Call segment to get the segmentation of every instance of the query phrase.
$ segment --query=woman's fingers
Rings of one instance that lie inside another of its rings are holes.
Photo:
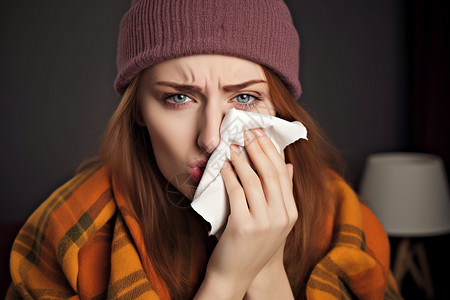
[[[285,240],[292,227],[292,218],[285,203],[294,202],[286,199],[293,199],[291,182],[292,166],[286,164],[270,140],[264,136],[260,139],[250,131],[246,136],[245,146],[251,161],[250,163],[237,146],[230,146],[230,157],[231,163],[227,162],[223,165],[221,172],[229,198],[231,212],[225,229],[215,249],[208,265],[208,270],[225,276],[229,278],[235,278],[246,274],[249,278],[253,279],[274,255],[278,253],[282,256]]]
[[[289,200],[285,201],[286,205],[286,208],[288,212],[290,221],[291,227],[293,227],[298,217],[298,211],[297,206],[295,200],[293,196],[292,182],[294,173],[293,165],[289,163],[288,162],[287,167],[291,185],[290,189],[283,192],[287,194],[285,197],[293,197]]]
[[[229,197],[231,215],[232,213],[234,217],[241,217],[239,216],[246,217],[248,214],[248,209],[245,194],[239,181],[230,163],[231,162],[226,161],[223,166],[221,172],[222,177],[226,188],[227,193]]]
[[[230,151],[231,162],[234,166],[234,170],[227,164],[225,164],[222,173],[228,194],[230,198],[230,205],[232,212],[239,212],[244,210],[252,216],[269,224],[290,229],[297,219],[297,212],[292,190],[292,186],[293,168],[291,164],[286,164],[284,160],[272,142],[264,133],[261,129],[251,130],[245,132],[245,147],[255,170],[251,166],[247,159],[241,152],[238,146],[231,144]]]
[[[265,218],[267,215],[267,210],[265,196],[258,176],[252,168],[238,146],[234,145],[231,145],[230,150],[230,158],[237,176],[239,179],[241,186],[241,188],[245,194],[246,202],[251,213],[255,216]]]
[[[266,200],[269,205],[276,210],[285,210],[280,183],[280,176],[278,171],[271,159],[265,152],[259,142],[260,138],[256,136],[251,130],[245,132],[245,146],[248,154],[259,175]],[[278,163],[281,161],[281,156],[277,151]]]
[[[293,165],[289,163],[285,165],[287,166],[290,179],[293,180],[293,171],[294,173],[293,169]]]
[[[286,210],[289,218],[289,223],[291,226],[295,223],[298,214],[292,191],[293,165],[285,163],[284,159],[272,142],[262,129],[255,129],[247,132],[246,149],[261,179],[263,188],[267,198],[269,205],[281,210]]]
[[[264,132],[262,129],[255,129],[247,132],[247,136],[251,136],[255,137],[255,140],[246,143],[246,148],[248,153],[264,184],[268,187],[274,186],[275,181],[280,186],[282,190],[291,194],[292,192],[292,181],[286,164],[284,159],[268,136]]]
[[[274,168],[275,166],[280,174],[286,171],[285,168],[284,153],[280,154],[270,138],[268,137],[262,129],[258,128],[257,129],[253,129],[249,131],[255,136],[261,148],[264,152],[268,158],[273,164]]]

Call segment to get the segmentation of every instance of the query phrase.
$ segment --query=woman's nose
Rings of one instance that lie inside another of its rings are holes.
[[[199,147],[204,151],[209,154],[213,152],[219,144],[220,140],[220,126],[223,119],[228,109],[219,105],[210,104],[205,106],[200,118],[199,127],[199,132],[197,142]]]

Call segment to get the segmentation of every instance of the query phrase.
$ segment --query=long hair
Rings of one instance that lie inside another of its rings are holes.
[[[278,76],[266,68],[263,69],[267,80],[271,97],[277,116],[288,121],[296,120],[302,122],[308,130],[308,140],[300,140],[285,148],[285,161],[293,164],[293,192],[298,210],[299,217],[287,239],[284,254],[284,263],[287,274],[296,299],[304,297],[306,282],[314,266],[324,255],[325,249],[319,247],[318,240],[324,232],[326,216],[329,210],[332,196],[326,185],[330,182],[330,169],[339,172],[344,171],[345,167],[337,151],[316,122],[292,97]]]
[[[176,226],[172,220],[182,217],[179,212],[167,199],[164,187],[168,184],[166,180],[160,172],[156,164],[147,128],[138,124],[137,117],[139,112],[138,95],[141,72],[132,81],[126,90],[118,107],[110,120],[101,146],[100,157],[101,162],[108,167],[112,182],[121,192],[139,223],[141,227],[146,245],[148,255],[156,271],[166,284],[172,297],[181,299],[188,285],[189,278],[182,273],[174,266],[184,266],[180,260],[186,259],[184,255],[180,255],[183,249]]]
[[[182,254],[183,249],[174,220],[181,215],[169,202],[163,190],[167,183],[157,167],[150,140],[146,127],[139,125],[136,118],[139,111],[137,96],[141,74],[130,83],[124,94],[122,100],[110,121],[101,148],[101,161],[108,166],[113,181],[128,202],[141,226],[147,246],[148,255],[157,273],[165,282],[173,298],[181,298],[189,284],[189,272],[179,272],[178,266],[189,266],[189,258]],[[290,121],[297,120],[303,123],[308,130],[308,141],[301,140],[287,147],[285,151],[286,161],[292,163],[294,167],[293,190],[299,212],[299,217],[286,242],[284,257],[285,268],[296,298],[303,297],[306,281],[313,267],[323,255],[324,250],[317,247],[317,239],[325,220],[330,197],[326,188],[328,169],[332,166],[337,157],[335,150],[327,140],[319,127],[310,116],[292,97],[280,79],[269,70],[263,67],[267,80],[271,96],[277,116]]]

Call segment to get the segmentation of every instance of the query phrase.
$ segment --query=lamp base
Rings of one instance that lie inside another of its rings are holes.
[[[428,299],[433,299],[434,295],[434,290],[431,278],[431,273],[429,267],[424,244],[421,242],[412,242],[409,238],[405,238],[400,241],[398,246],[393,270],[393,274],[401,292],[401,284],[403,279],[407,272],[410,272],[416,284],[425,291],[425,294]]]

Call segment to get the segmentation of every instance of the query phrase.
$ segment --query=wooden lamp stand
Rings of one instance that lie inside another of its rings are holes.
[[[431,278],[431,273],[429,267],[424,244],[418,241],[414,242],[407,238],[403,238],[399,243],[397,250],[393,272],[393,274],[398,284],[400,291],[402,281],[407,272],[410,272],[416,284],[425,291],[425,294],[428,299],[432,299],[434,296],[434,290]]]

